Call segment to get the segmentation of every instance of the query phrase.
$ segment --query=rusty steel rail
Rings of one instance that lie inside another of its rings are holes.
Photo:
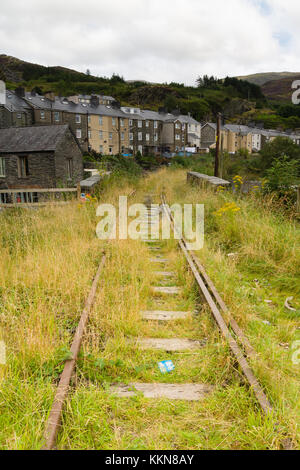
[[[85,304],[70,350],[72,354],[72,358],[66,361],[63,372],[62,372],[59,383],[50,413],[47,421],[44,435],[45,443],[42,450],[51,450],[55,445],[57,436],[60,426],[64,402],[67,396],[69,389],[72,376],[73,375],[81,344],[87,323],[90,311],[94,301],[97,286],[106,258],[104,254],[94,278],[90,292]]]
[[[179,244],[184,254],[186,259],[198,285],[208,304],[224,338],[228,341],[229,346],[243,372],[261,407],[266,414],[270,414],[272,411],[272,407],[267,397],[247,361],[243,352],[240,348],[237,342],[232,335],[221,313],[208,288],[208,287],[217,294],[217,291],[212,282],[206,274],[207,287],[201,275],[200,262],[196,263],[195,255],[189,253],[187,249],[185,240],[181,237],[179,240]],[[164,211],[170,222],[175,233],[176,230],[172,216],[164,195],[161,196]],[[238,328],[235,333],[246,346],[244,333],[240,337],[241,330]],[[227,312],[228,310],[225,304],[221,302],[219,304],[224,312]],[[250,344],[251,349],[247,352],[253,354],[253,350]],[[218,293],[219,301],[221,298]]]

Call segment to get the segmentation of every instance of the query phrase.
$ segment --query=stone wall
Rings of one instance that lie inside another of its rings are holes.
[[[83,167],[83,162],[82,153],[69,129],[64,138],[57,147],[55,154],[55,164],[56,186],[73,187],[77,185],[83,178],[84,174]],[[73,169],[73,175],[71,179],[68,179],[68,169],[67,164],[69,159],[72,159]]]
[[[13,154],[0,155],[5,158],[6,178],[0,177],[0,189],[4,189],[9,188],[13,189],[24,188],[48,188],[55,187],[55,175],[54,152],[36,152],[32,153],[21,154],[17,155]],[[19,178],[18,173],[18,157],[23,155],[28,157],[28,167],[29,173],[27,177]]]

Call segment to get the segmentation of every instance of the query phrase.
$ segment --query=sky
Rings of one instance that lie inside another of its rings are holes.
[[[163,83],[173,81],[193,86],[197,77],[205,74],[223,77],[265,72],[283,71],[300,72],[299,56],[300,48],[299,22],[300,18],[300,0],[111,0],[107,1],[101,0],[1,0],[0,19],[0,53],[14,56],[27,61],[49,66],[60,65],[84,72],[89,69],[93,75],[110,77],[114,72],[128,80],[144,80]]]

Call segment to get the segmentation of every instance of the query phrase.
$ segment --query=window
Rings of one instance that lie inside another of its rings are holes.
[[[133,120],[129,120],[129,125],[132,126],[133,126]]]
[[[76,132],[76,137],[79,139],[81,139],[82,135],[82,133],[81,129],[77,129]]]
[[[103,120],[102,116],[99,116],[99,125],[102,126],[103,124]]]
[[[76,113],[75,122],[78,123],[76,124],[81,123],[81,115],[77,114]]]
[[[154,128],[157,129],[158,127],[158,122],[156,121],[154,121]]]
[[[147,119],[145,122],[146,127],[149,127],[149,121]]]
[[[130,142],[131,141],[133,141],[133,133],[129,133]]]
[[[89,128],[88,133],[88,138],[91,139],[91,131]]]
[[[40,111],[40,116],[41,120],[44,120],[45,118],[45,112],[44,111]]]
[[[176,134],[175,137],[176,140],[180,140],[180,134]]]
[[[150,141],[150,134],[148,133],[146,133],[146,141]]]
[[[71,180],[73,177],[73,159],[67,159],[67,172],[68,180]]]
[[[138,135],[138,139],[139,141],[143,140],[143,136],[142,132],[139,132]]]
[[[142,155],[143,151],[143,146],[141,145],[138,146],[138,150]]]
[[[22,114],[20,113],[17,114],[17,119],[21,119],[22,118]]]
[[[121,140],[123,141],[125,138],[125,136],[124,132],[121,132]]]
[[[142,121],[140,120],[138,120],[138,127],[141,128],[142,126]]]
[[[177,122],[175,125],[176,130],[177,129],[180,129],[180,123]]]
[[[59,122],[60,120],[60,113],[58,112],[54,112],[54,120],[55,122]]]
[[[112,132],[110,132],[109,135],[109,139],[112,140],[113,136]]]
[[[120,120],[120,126],[123,127],[124,127],[124,120],[122,117]]]
[[[112,154],[113,149],[110,145],[109,149],[109,153]]]
[[[90,125],[91,121],[91,117],[92,116],[88,115],[88,122]]]
[[[18,177],[20,178],[24,178],[28,176],[29,172],[28,161],[28,157],[26,156],[20,156],[22,157],[18,157]]]
[[[99,147],[99,151],[102,155],[103,151],[103,145],[100,145]]]
[[[158,135],[156,132],[154,135],[154,141],[156,141],[157,143],[158,139]]]
[[[115,126],[116,124],[116,119],[114,118],[112,118],[112,125]]]
[[[6,176],[5,165],[5,157],[0,157],[0,177],[4,177]]]
[[[99,138],[102,139],[103,139],[103,132],[101,129],[99,132]]]

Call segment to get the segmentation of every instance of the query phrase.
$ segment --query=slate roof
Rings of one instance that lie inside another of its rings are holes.
[[[6,90],[6,103],[4,106],[7,110],[11,112],[26,111],[30,110],[30,106],[21,98],[20,98],[14,93],[8,90]]]
[[[231,124],[225,124],[225,126],[222,125],[221,128],[222,130],[226,130],[243,135],[254,134],[262,135],[266,137],[284,137],[298,139],[300,138],[300,134],[287,134],[287,133],[274,130],[266,129],[255,128],[243,125]],[[209,122],[204,125],[212,127],[215,131],[217,127],[216,123],[211,123]]]
[[[124,118],[140,120],[155,120],[165,122],[174,122],[179,121],[182,123],[199,124],[195,119],[190,116],[180,115],[174,115],[171,113],[160,113],[155,111],[139,109],[140,108],[127,107],[128,108],[138,109],[139,112],[134,113],[126,112],[126,107],[121,109],[115,108],[110,105],[100,105],[96,106],[86,103],[79,103],[77,104],[64,97],[55,97],[54,101],[37,94],[33,94],[30,92],[25,92],[25,96],[24,99],[18,98],[13,92],[9,92],[12,96],[11,100],[17,102],[19,107],[23,106],[24,108],[29,109],[33,108],[35,109],[59,111],[66,111],[71,113],[80,114],[98,115]],[[108,99],[113,97],[104,97]],[[88,97],[91,95],[85,95]]]
[[[54,151],[61,140],[69,128],[69,125],[54,125],[50,126],[19,127],[13,127],[0,129],[0,153],[20,153],[27,152],[50,151]]]

